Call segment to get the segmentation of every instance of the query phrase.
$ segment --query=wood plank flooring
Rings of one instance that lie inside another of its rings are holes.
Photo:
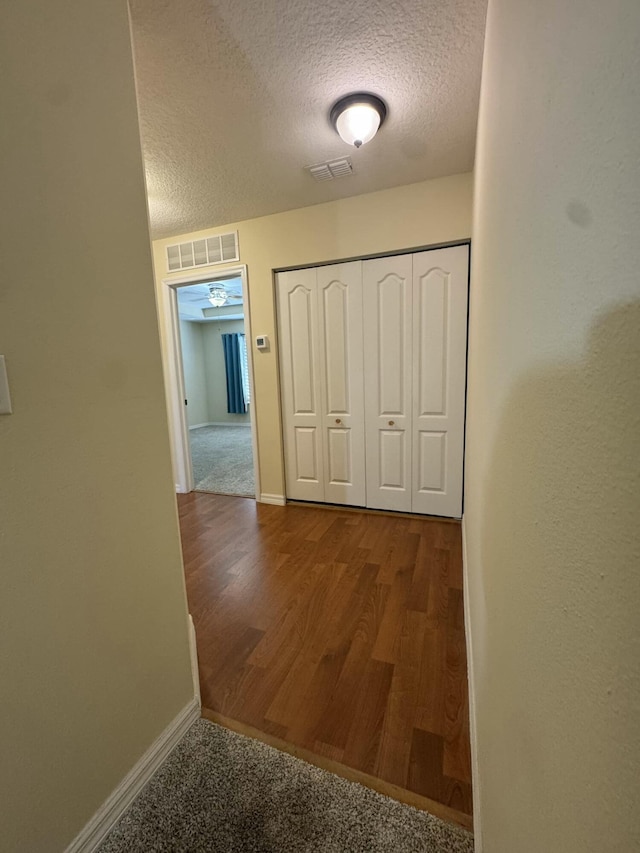
[[[320,759],[381,781],[397,791],[408,791],[410,803],[421,797],[445,806],[448,814],[468,826],[472,807],[467,678],[462,591],[461,531],[458,523],[431,519],[292,505],[278,507],[227,496],[193,493],[178,496],[188,598],[196,629],[203,707],[211,712]]]

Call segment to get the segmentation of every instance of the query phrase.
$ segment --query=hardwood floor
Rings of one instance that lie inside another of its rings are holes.
[[[404,789],[415,806],[421,796],[446,807],[446,816],[469,826],[472,807],[467,678],[462,589],[461,530],[457,523],[424,518],[290,505],[278,508],[241,498],[195,493],[178,497],[189,605],[196,628],[203,707],[217,715],[303,753],[306,758],[339,771],[341,766],[390,786],[391,796]]]

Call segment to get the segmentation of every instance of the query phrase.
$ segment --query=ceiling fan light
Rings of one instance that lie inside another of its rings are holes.
[[[330,114],[330,119],[339,136],[347,143],[357,148],[373,139],[379,128],[385,120],[387,111],[384,102],[376,96],[366,93],[357,93],[344,97],[334,104]]]
[[[227,299],[227,294],[225,289],[220,286],[211,285],[209,288],[209,293],[208,300],[213,307],[220,307],[226,303]]]

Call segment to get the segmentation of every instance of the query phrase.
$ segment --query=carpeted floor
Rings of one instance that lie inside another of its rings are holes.
[[[191,430],[189,432],[195,487],[196,491],[204,491],[235,495],[255,497],[255,484],[251,435],[251,429],[247,426],[206,426]]]
[[[468,832],[317,768],[255,740],[239,735],[205,720],[196,722],[99,848],[99,853],[200,853],[381,853],[473,853],[473,838]]]

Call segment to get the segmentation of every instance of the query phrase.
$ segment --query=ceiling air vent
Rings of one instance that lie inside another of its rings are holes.
[[[352,174],[353,170],[350,158],[342,158],[306,167],[312,176],[317,181],[326,181]]]
[[[238,231],[201,238],[197,240],[167,246],[167,268],[169,272],[175,272],[183,270],[229,262],[239,260],[238,241]]]

